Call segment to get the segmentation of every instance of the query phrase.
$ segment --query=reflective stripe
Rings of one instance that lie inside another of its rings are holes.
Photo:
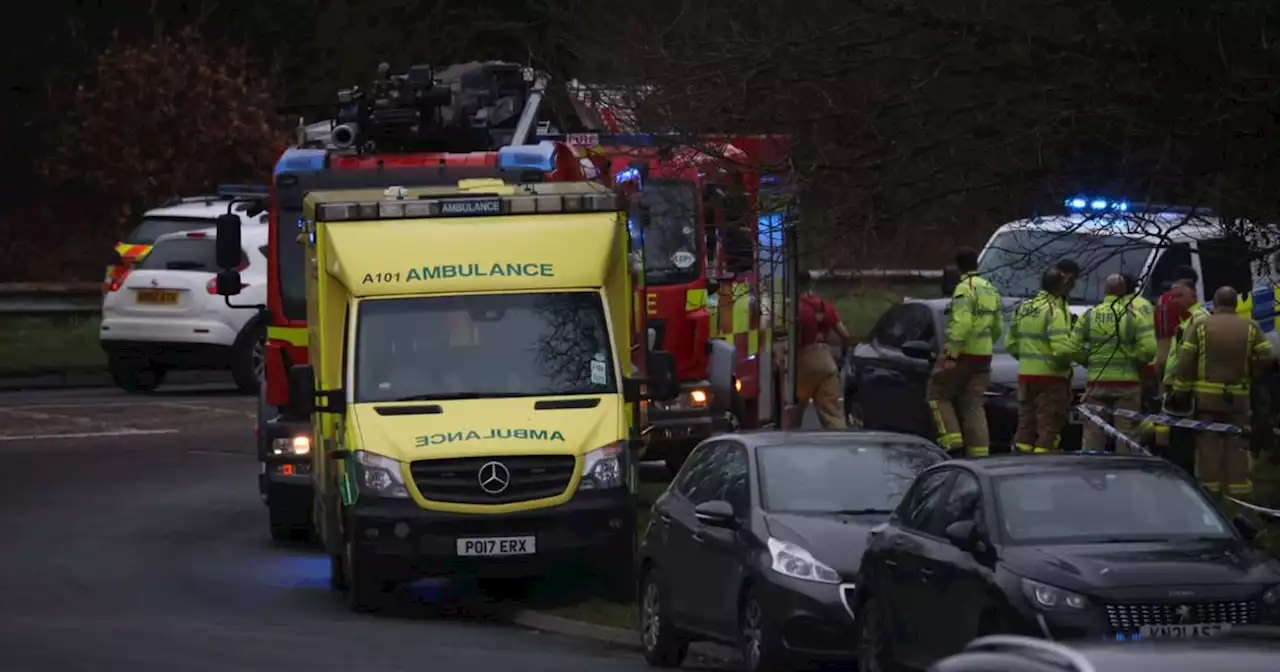
[[[309,339],[308,336],[308,329],[304,327],[288,327],[268,326],[267,331],[267,338],[270,340],[282,341],[298,347],[307,347]]]

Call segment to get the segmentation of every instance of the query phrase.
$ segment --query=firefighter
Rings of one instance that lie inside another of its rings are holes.
[[[1140,368],[1141,390],[1141,405],[1140,410],[1144,413],[1152,414],[1160,412],[1160,375],[1154,361],[1145,364]],[[1127,305],[1132,307],[1144,324],[1150,324],[1155,331],[1157,342],[1157,359],[1159,355],[1159,331],[1155,324],[1155,305],[1137,293],[1138,284],[1136,276],[1126,273],[1121,274],[1127,289],[1127,294],[1123,298]],[[1154,425],[1148,421],[1142,421],[1139,426],[1138,434],[1146,440],[1154,437]]]
[[[1043,453],[1057,449],[1061,431],[1071,404],[1071,325],[1067,303],[1065,298],[1071,287],[1069,277],[1057,267],[1051,267],[1043,273],[1040,292],[1018,306],[1012,319],[1006,339],[1006,350],[1019,362],[1018,413],[1015,447],[1020,451]]]
[[[989,437],[984,401],[990,378],[992,349],[1003,330],[1002,300],[995,287],[978,274],[977,252],[968,248],[961,248],[953,258],[961,277],[953,292],[949,307],[944,348],[929,378],[927,397],[938,432],[938,443],[953,456],[983,457],[989,454]]]
[[[1141,404],[1141,366],[1151,361],[1157,352],[1153,326],[1145,322],[1126,298],[1128,289],[1123,278],[1116,273],[1105,280],[1106,298],[1099,304],[1089,309],[1076,324],[1073,330],[1071,346],[1075,359],[1087,367],[1087,377],[1084,403],[1116,410],[1139,411]],[[1102,450],[1107,440],[1101,429],[1091,424],[1084,428],[1082,449],[1088,451]],[[1136,420],[1102,412],[1101,416],[1125,436],[1133,437],[1138,424]],[[1128,448],[1117,441],[1116,452],[1128,452]]]
[[[1238,295],[1232,287],[1222,287],[1215,292],[1213,313],[1195,320],[1183,335],[1178,350],[1173,381],[1174,396],[1181,397],[1184,407],[1190,401],[1196,419],[1209,422],[1225,423],[1248,429],[1250,419],[1250,389],[1254,372],[1269,362],[1271,355],[1270,347],[1257,323],[1237,315]],[[1196,431],[1195,438],[1197,477],[1210,492],[1238,497],[1252,496],[1252,485],[1249,479],[1251,463],[1246,440],[1240,435],[1209,431]]]
[[[1184,342],[1190,326],[1194,321],[1208,315],[1208,311],[1198,302],[1196,284],[1185,270],[1180,273],[1186,277],[1174,281],[1168,293],[1170,298],[1164,304],[1164,311],[1182,316],[1172,336],[1165,361],[1161,362],[1157,359],[1157,365],[1163,373],[1161,388],[1166,392],[1172,390],[1173,374],[1180,354],[1178,348]],[[1195,474],[1195,451],[1193,431],[1185,428],[1172,427],[1156,424],[1156,446],[1161,449],[1166,459],[1181,467],[1189,474]],[[1169,410],[1176,412],[1176,407]],[[1161,321],[1158,314],[1157,322]]]
[[[812,400],[822,426],[827,429],[845,428],[846,424],[840,400],[841,395],[840,372],[829,345],[828,334],[833,331],[842,340],[841,347],[847,347],[851,338],[835,307],[812,291],[812,282],[809,272],[799,273],[798,282],[801,293],[798,305],[798,337],[796,389],[797,411],[802,422],[807,403]]]

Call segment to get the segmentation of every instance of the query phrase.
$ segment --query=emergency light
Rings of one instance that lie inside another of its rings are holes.
[[[258,199],[267,197],[269,194],[269,187],[264,185],[230,184],[217,185],[216,192],[220,198],[233,199]]]
[[[326,166],[327,151],[322,149],[310,149],[290,148],[285,151],[275,166],[274,175],[279,175],[288,172],[308,172],[324,170]]]
[[[498,151],[497,163],[499,170],[535,170],[541,172],[552,172],[555,168],[555,153],[558,145],[550,141],[542,141],[535,145],[520,145],[500,147]]]
[[[527,191],[523,194],[508,196],[455,196],[412,199],[390,199],[375,201],[319,204],[316,209],[316,221],[352,221],[431,218],[478,217],[567,213],[610,212],[619,210],[619,198],[612,192],[592,190],[588,193],[555,193],[543,194]]]
[[[1130,209],[1130,204],[1126,201],[1111,201],[1101,198],[1091,198],[1083,196],[1076,196],[1065,201],[1065,204],[1068,209],[1075,211],[1100,211],[1111,210],[1121,212],[1128,212]]]

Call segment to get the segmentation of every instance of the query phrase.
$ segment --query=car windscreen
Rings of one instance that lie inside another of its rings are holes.
[[[124,238],[122,242],[133,245],[152,245],[161,235],[216,227],[216,219],[208,218],[166,217],[144,217],[137,227]]]
[[[216,242],[214,238],[184,238],[164,239],[156,244],[137,266],[138,270],[172,270],[216,273],[220,270],[216,262]],[[242,263],[247,262],[242,253]]]
[[[618,387],[610,337],[600,295],[593,292],[478,295],[364,300],[359,304],[355,364],[356,402],[372,402],[615,393]]]
[[[1044,268],[1065,259],[1075,260],[1083,272],[1068,298],[1073,303],[1096,304],[1104,298],[1104,281],[1111,274],[1127,273],[1140,277],[1154,247],[1149,244],[1122,236],[1102,235],[1068,231],[1025,230],[1004,231],[993,238],[983,253],[978,271],[994,285],[1004,298],[1029,298],[1039,291]]]
[[[937,452],[919,444],[900,442],[877,442],[861,439],[838,446],[779,445],[762,447],[756,450],[762,507],[767,511],[781,513],[892,512],[916,476],[926,468],[942,460]]]
[[[1130,468],[1126,469],[1082,468],[1071,470],[998,476],[993,479],[1002,532],[1008,543],[1037,545],[1139,541],[1160,541],[1207,538],[1224,539],[1234,536],[1229,526],[1220,514],[1191,482],[1170,468]]]

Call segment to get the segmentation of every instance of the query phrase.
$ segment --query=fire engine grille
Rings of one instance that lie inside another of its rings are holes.
[[[1137,604],[1105,604],[1105,610],[1110,626],[1114,632],[1123,633],[1136,632],[1141,626],[1192,624],[1231,624],[1238,625],[1255,623],[1258,617],[1258,604],[1254,601],[1223,601],[1225,602]]]
[[[475,457],[416,461],[410,464],[411,475],[421,495],[426,499],[439,502],[473,504],[499,504],[533,500],[560,495],[566,490],[574,474],[577,460],[572,456],[535,456]]]

